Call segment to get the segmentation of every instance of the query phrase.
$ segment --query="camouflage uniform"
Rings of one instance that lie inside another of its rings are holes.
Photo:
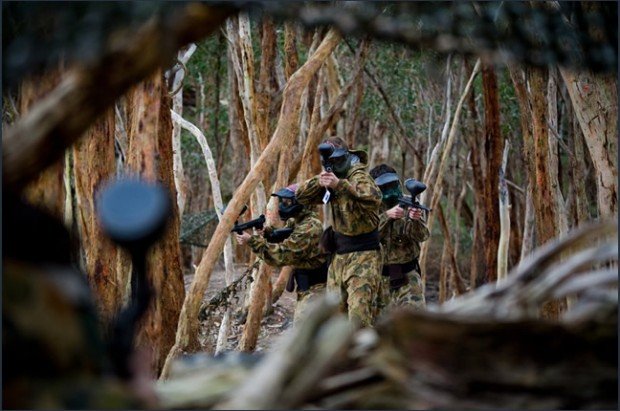
[[[285,226],[294,230],[289,237],[280,243],[270,243],[264,237],[257,235],[252,235],[248,241],[252,251],[268,264],[277,267],[292,266],[296,269],[316,269],[326,262],[327,256],[320,251],[319,242],[322,232],[322,224],[316,213],[305,208],[296,216],[287,220]],[[297,300],[293,322],[297,323],[303,316],[307,305],[325,291],[325,283],[312,285],[308,290],[303,291],[297,290]],[[266,227],[267,231],[271,227]]]
[[[356,251],[343,254],[334,254],[328,273],[327,290],[339,294],[342,312],[348,313],[349,319],[356,319],[363,326],[371,326],[378,313],[379,296],[380,290],[381,250],[370,250],[368,251]],[[332,212],[333,230],[337,233],[353,236],[369,233],[377,229],[379,222],[379,210],[381,203],[381,192],[366,170],[367,155],[364,151],[349,151],[359,157],[360,162],[351,166],[345,179],[341,178],[336,188],[332,190],[329,202]],[[296,193],[297,202],[306,205],[321,204],[326,189],[319,185],[319,177],[315,176],[300,185]]]
[[[387,216],[384,205],[380,218],[379,228],[384,255],[384,266],[392,264],[402,264],[410,262],[413,258],[418,258],[420,253],[420,242],[426,241],[430,234],[428,229],[422,220],[412,220],[407,218],[391,219]],[[382,295],[382,307],[390,305],[397,306],[413,306],[420,309],[425,306],[424,292],[420,274],[413,269],[404,274],[408,278],[408,283],[396,289],[389,288],[390,281],[389,276],[383,276],[382,281],[385,289],[389,289],[389,293],[384,291]]]
[[[103,330],[86,277],[83,273],[74,268],[71,259],[71,242],[69,233],[60,221],[24,202],[16,194],[3,191],[3,212],[4,220],[3,239],[11,239],[3,243],[2,288],[2,380],[2,409],[102,409],[106,408],[133,409],[143,408],[145,404],[137,396],[131,384],[134,380],[124,380],[116,376],[111,354],[116,354],[104,340]]]
[[[110,375],[110,364],[106,361],[107,353],[99,331],[100,327],[84,276],[67,266],[42,267],[6,259],[3,263],[3,408],[23,408],[30,409],[45,408],[70,409],[137,408],[142,407],[124,383]]]

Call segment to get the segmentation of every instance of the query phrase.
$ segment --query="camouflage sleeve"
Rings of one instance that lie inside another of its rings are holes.
[[[382,198],[380,191],[374,182],[374,180],[366,172],[359,172],[357,173],[353,173],[349,180],[341,178],[336,188],[336,192],[342,195],[346,195],[355,200],[353,203],[354,207],[358,207],[364,210],[374,211],[380,209]]]
[[[298,202],[306,206],[316,204],[322,204],[322,199],[325,194],[325,188],[319,185],[319,178],[320,177],[316,176],[300,184],[296,192],[296,197]]]
[[[248,241],[249,246],[252,248],[253,252],[263,259],[269,265],[280,267],[290,265],[296,265],[307,255],[310,248],[315,247],[318,242],[316,234],[312,233],[305,233],[300,230],[295,230],[290,236],[281,243],[270,243],[260,236],[254,235]]]
[[[379,232],[381,238],[385,237],[388,233],[388,231],[390,219],[387,215],[385,211],[380,214],[380,219],[378,228]]]
[[[412,220],[408,226],[408,237],[414,241],[418,242],[418,243],[426,241],[430,237],[430,233],[425,223],[421,220]]]

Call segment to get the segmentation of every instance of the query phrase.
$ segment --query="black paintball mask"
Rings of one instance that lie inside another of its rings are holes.
[[[295,193],[297,189],[297,184],[293,184],[289,186],[281,189],[271,195],[279,198],[278,214],[281,220],[285,221],[292,217],[294,217],[300,213],[303,209],[303,205],[298,203],[296,199]],[[286,199],[291,201],[282,201]]]
[[[382,194],[382,200],[388,207],[392,207],[398,204],[398,200],[402,195],[402,191],[400,185],[400,181],[398,175],[395,173],[384,173],[376,178],[375,182],[381,190]]]
[[[334,174],[339,178],[345,178],[348,172],[351,167],[351,163],[352,157],[348,150],[343,148],[335,148],[329,159],[331,163]]]

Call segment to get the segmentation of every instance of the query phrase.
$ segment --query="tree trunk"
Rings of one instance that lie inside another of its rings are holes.
[[[559,158],[559,139],[561,138],[558,127],[558,122],[557,95],[558,91],[555,79],[555,67],[550,67],[549,72],[547,96],[548,103],[549,151],[549,168],[551,189],[554,196],[554,203],[557,207],[558,211],[555,216],[558,229],[557,236],[562,236],[566,234],[568,230],[568,222],[565,202],[562,194],[560,181],[559,170],[560,163]]]
[[[177,191],[177,202],[180,218],[183,214],[187,197],[187,184],[185,176],[181,154],[181,134],[180,127],[175,123],[173,123],[172,136],[173,157],[174,171],[173,169],[175,184]],[[176,71],[171,73],[173,76],[172,88],[171,93],[174,93],[172,97],[172,110],[182,116],[183,114],[183,82],[186,75],[186,64],[197,48],[195,44],[190,44],[187,49],[183,51],[179,51],[177,59],[180,65]]]
[[[172,128],[170,114],[170,98],[162,82],[162,74],[158,72],[148,80],[135,87],[131,92],[131,121],[129,127],[129,146],[128,167],[145,179],[152,181],[161,181],[168,190],[172,198],[176,198],[173,174],[172,141]],[[152,247],[148,254],[147,271],[154,289],[155,297],[137,337],[137,344],[153,351],[153,362],[150,367],[157,376],[164,362],[166,354],[174,342],[174,336],[184,295],[184,285],[180,262],[178,208],[173,200],[171,218],[165,233],[157,244]]]
[[[65,204],[65,193],[63,176],[65,159],[63,158],[55,161],[36,176],[25,188],[24,193],[27,200],[32,204],[39,207],[61,220],[63,220]],[[32,77],[23,81],[19,89],[19,111],[21,114],[21,118],[26,118],[31,111],[32,107],[49,95],[61,81],[61,74],[59,70],[55,70],[36,77]],[[2,173],[6,176],[6,170]]]
[[[196,126],[190,123],[173,111],[171,111],[172,119],[175,123],[189,131],[196,137],[202,149],[205,160],[207,166],[214,206],[218,219],[221,219],[222,211],[224,206],[221,193],[220,184],[212,152],[204,135]],[[226,345],[230,323],[230,308],[227,308],[223,316],[217,339],[215,354],[216,354],[226,349]],[[229,235],[224,247],[225,283],[228,287],[233,281],[233,272],[234,268],[233,263],[232,242]]]
[[[520,261],[521,261],[531,253],[535,247],[536,240],[535,237],[535,232],[536,222],[533,201],[532,187],[528,185],[526,197],[526,205],[524,219],[523,238],[521,250]]]
[[[539,68],[528,68],[529,93],[531,102],[534,145],[533,155],[534,159],[536,188],[534,192],[533,200],[536,222],[536,234],[537,244],[540,246],[550,241],[560,234],[555,214],[564,211],[559,208],[555,191],[552,186],[549,167],[548,105],[546,95],[547,72]],[[543,306],[542,311],[543,317],[549,319],[558,319],[563,305],[558,301],[551,301]]]
[[[195,340],[198,326],[197,317],[201,301],[209,281],[214,265],[222,250],[225,240],[234,224],[235,219],[252,192],[275,161],[279,152],[282,147],[293,143],[295,136],[294,132],[299,120],[299,102],[303,91],[311,78],[320,67],[324,60],[334,49],[341,39],[336,31],[330,30],[318,49],[306,63],[290,78],[284,91],[282,107],[277,127],[271,140],[259,158],[256,164],[236,191],[228,205],[215,231],[202,259],[183,305],[175,344],[168,355],[164,369],[164,374],[168,371],[172,361],[180,352],[191,346],[191,340]]]
[[[471,90],[474,78],[478,74],[480,66],[480,61],[478,61],[475,66],[473,71],[464,89],[457,105],[445,145],[443,149],[441,159],[438,166],[430,204],[426,203],[432,210],[439,206],[439,201],[442,194],[444,175],[457,130],[457,126],[459,122],[460,115],[464,101]],[[420,264],[423,274],[426,270],[426,261],[430,242],[428,239],[422,246]],[[434,213],[430,212],[427,218],[427,227],[432,233],[432,228],[434,221]],[[425,172],[425,181],[428,181],[426,176]]]
[[[485,151],[481,149],[482,143],[482,134],[479,127],[478,120],[478,114],[475,101],[475,90],[472,90],[467,100],[470,115],[469,128],[469,138],[466,139],[470,152],[469,159],[472,169],[472,181],[474,206],[476,210],[474,218],[473,227],[472,253],[470,263],[470,289],[475,289],[481,277],[480,273],[484,270],[485,250],[484,240],[485,226],[485,218],[481,217],[484,209],[485,181],[485,175],[484,164],[486,164]],[[469,67],[469,59],[466,59],[465,64],[469,72],[474,69]]]
[[[117,280],[123,276],[117,276],[117,259],[120,258],[119,249],[103,234],[96,214],[95,201],[98,191],[108,179],[114,177],[115,173],[114,135],[115,125],[115,115],[114,110],[110,109],[94,124],[89,128],[85,137],[74,144],[73,149],[73,168],[77,206],[76,211],[76,221],[78,229],[82,254],[83,267],[89,278],[91,287],[97,297],[99,312],[104,321],[110,321],[115,315],[121,304],[125,283]]]
[[[457,263],[455,250],[452,244],[451,236],[448,227],[443,210],[443,208],[440,204],[437,210],[439,220],[444,236],[444,249],[446,252],[446,262],[450,267],[450,278],[446,274],[444,279],[445,283],[443,286],[447,288],[448,280],[455,295],[460,295],[466,292],[466,288]],[[443,301],[440,296],[440,303],[444,301],[447,294],[444,291],[444,299]],[[442,271],[445,269],[443,261],[444,259],[442,254]],[[441,296],[441,285],[440,287],[440,294]]]
[[[269,136],[268,120],[270,96],[268,91],[269,75],[275,54],[275,29],[272,23],[267,19],[263,19],[263,49],[258,93],[254,89],[254,56],[250,34],[250,23],[248,13],[240,13],[238,20],[238,35],[236,36],[233,24],[227,24],[230,39],[239,45],[241,61],[235,61],[236,53],[232,54],[235,69],[240,88],[243,106],[244,117],[250,143],[251,166],[254,167],[260,152],[266,147]],[[240,349],[244,351],[250,351],[254,349],[258,335],[264,305],[267,298],[272,268],[261,262],[257,276],[250,289],[250,295],[248,313],[242,337],[240,341]],[[266,174],[257,190],[252,215],[255,216],[266,211],[266,197],[265,188],[269,182]]]
[[[487,282],[495,282],[497,278],[497,256],[500,233],[500,220],[499,205],[497,200],[499,181],[499,172],[501,163],[502,143],[500,123],[499,96],[498,92],[497,79],[494,68],[485,65],[482,70],[482,78],[485,113],[485,135],[484,148],[487,167],[485,171],[485,194],[484,198],[485,232],[484,240],[485,248],[485,278]]]
[[[560,72],[568,90],[576,116],[579,121],[586,143],[596,171],[597,196],[599,213],[601,217],[611,217],[617,214],[617,124],[618,112],[617,89],[617,79],[615,74],[594,74],[588,71],[577,72],[560,67]]]
[[[506,139],[500,171],[499,180],[499,205],[500,227],[500,235],[498,243],[497,264],[497,282],[501,281],[506,278],[508,269],[508,253],[510,238],[511,227],[510,216],[510,207],[511,209],[509,194],[505,177],[507,165],[509,146],[509,141]]]

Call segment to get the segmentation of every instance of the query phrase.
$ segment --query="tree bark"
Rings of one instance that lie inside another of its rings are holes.
[[[485,156],[485,151],[481,149],[482,143],[482,134],[478,122],[478,114],[475,99],[475,90],[472,90],[467,100],[470,115],[469,124],[469,138],[466,139],[470,152],[469,159],[472,169],[472,189],[475,211],[473,226],[474,233],[472,243],[472,253],[470,263],[470,289],[475,289],[481,277],[480,273],[484,270],[483,263],[485,259],[484,251],[485,249],[484,240],[485,224],[486,222],[482,215],[484,207],[485,183],[485,173],[484,166],[487,162]],[[469,73],[473,70],[469,63],[469,59],[464,61]]]
[[[65,193],[63,176],[65,157],[57,159],[34,178],[25,189],[24,193],[27,200],[32,204],[41,208],[59,219],[63,220],[65,205]],[[19,88],[18,106],[21,117],[13,127],[18,126],[23,119],[32,115],[36,110],[38,103],[48,97],[62,80],[60,71],[56,69],[40,76],[29,78],[23,81]],[[10,130],[9,135],[3,138],[3,152],[7,153],[5,144],[10,135]],[[3,178],[6,179],[7,170],[3,169]]]
[[[196,338],[197,325],[197,315],[200,307],[200,303],[209,281],[215,263],[222,250],[226,238],[244,204],[263,176],[272,166],[281,148],[294,141],[295,136],[292,132],[299,119],[299,100],[312,75],[314,75],[325,59],[333,50],[340,40],[340,36],[334,31],[330,30],[316,52],[289,80],[284,91],[283,101],[278,124],[271,140],[259,158],[256,164],[236,191],[228,205],[220,221],[204,254],[183,305],[175,344],[170,351],[164,369],[164,373],[168,371],[172,361],[180,352],[191,346],[191,340]]]
[[[159,71],[149,79],[135,87],[131,92],[131,120],[129,128],[129,145],[128,168],[149,181],[161,181],[168,190],[172,198],[176,198],[173,174],[172,143],[172,127],[170,113],[170,98],[162,82],[162,75]],[[177,325],[182,302],[185,294],[180,262],[178,209],[175,201],[172,201],[172,217],[164,234],[158,243],[148,252],[147,269],[156,296],[143,322],[137,338],[137,344],[153,351],[153,361],[151,367],[155,375],[159,375],[167,353],[174,341],[174,331]]]
[[[179,211],[179,218],[183,215],[187,198],[187,183],[184,175],[184,171],[181,153],[181,134],[180,127],[175,123],[173,123],[172,136],[173,158],[174,169],[173,169],[175,184],[177,191],[177,203]],[[179,51],[177,59],[180,66],[175,73],[171,73],[173,76],[172,88],[171,92],[174,93],[172,97],[172,110],[182,116],[183,112],[183,82],[186,75],[186,65],[189,60],[197,48],[195,44],[190,44],[187,49],[183,51]]]
[[[504,146],[504,150],[499,177],[499,205],[500,227],[500,235],[498,243],[497,262],[497,282],[501,281],[506,278],[508,269],[508,252],[509,248],[511,227],[510,214],[510,207],[511,209],[509,194],[505,177],[508,158],[509,142],[507,139]]]
[[[97,217],[95,200],[99,190],[107,180],[114,177],[116,167],[114,149],[115,114],[113,109],[109,109],[99,120],[88,129],[85,138],[77,141],[73,147],[73,173],[75,185],[76,209],[76,222],[80,239],[80,247],[82,254],[83,267],[88,276],[91,287],[97,297],[97,304],[102,319],[107,322],[111,320],[121,306],[125,283],[117,281],[123,277],[117,275],[117,259],[120,258],[119,250],[102,231]]]
[[[617,136],[617,120],[618,114],[617,79],[615,74],[594,74],[588,71],[576,72],[572,70],[560,67],[560,72],[568,90],[575,114],[578,120],[596,171],[597,196],[599,213],[601,217],[611,217],[617,214]]]
[[[495,282],[497,278],[497,261],[498,245],[500,234],[500,220],[499,205],[497,200],[499,181],[499,172],[501,163],[502,143],[500,124],[499,98],[496,74],[493,67],[485,66],[482,70],[483,93],[485,112],[485,139],[484,146],[486,162],[484,207],[485,217],[485,234],[484,238],[485,250],[485,278],[487,282]]]
[[[536,239],[539,246],[549,242],[561,233],[554,214],[564,212],[558,205],[557,196],[553,189],[550,174],[549,161],[548,105],[546,96],[547,74],[545,70],[538,68],[528,68],[529,97],[531,102],[534,145],[533,152],[536,182],[533,199],[536,222]],[[558,301],[551,301],[543,306],[541,314],[545,319],[558,319],[564,305]]]
[[[551,189],[554,196],[554,203],[557,207],[559,212],[555,216],[558,229],[557,235],[562,236],[566,234],[568,230],[568,222],[566,210],[566,206],[561,189],[560,178],[559,142],[560,138],[558,124],[558,106],[557,95],[558,91],[554,73],[555,73],[555,67],[550,67],[549,70],[547,96],[548,103],[549,151],[549,168]]]

